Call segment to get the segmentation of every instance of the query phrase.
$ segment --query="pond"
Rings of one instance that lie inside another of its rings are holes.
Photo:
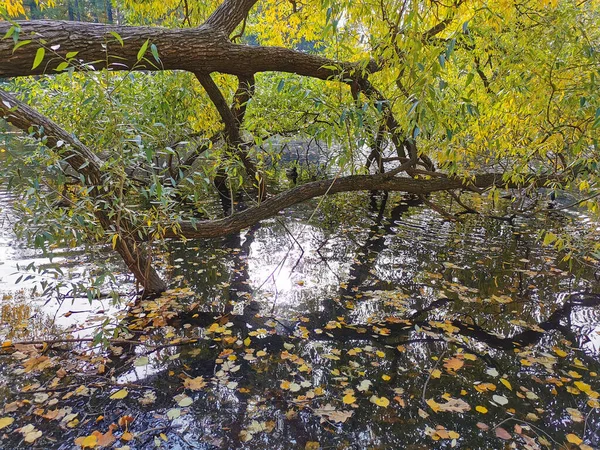
[[[23,265],[60,266],[67,281],[101,264],[116,273],[120,291],[126,294],[134,286],[121,265],[104,250],[105,258],[90,257],[81,249],[55,249],[52,258],[26,246],[12,235],[12,196],[3,191],[0,237],[0,289],[3,295],[0,331],[0,396],[2,400],[0,448],[78,448],[258,449],[521,448],[598,448],[600,444],[600,291],[596,260],[579,261],[570,268],[553,248],[540,244],[539,229],[576,233],[597,227],[583,212],[571,209],[519,216],[510,221],[468,214],[461,222],[449,222],[417,200],[396,195],[368,194],[342,195],[301,205],[228,239],[173,242],[162,258],[161,269],[173,288],[159,298],[138,302],[125,296],[119,301],[33,295],[34,278],[14,285]]]

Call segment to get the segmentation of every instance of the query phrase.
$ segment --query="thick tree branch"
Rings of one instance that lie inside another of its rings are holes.
[[[208,238],[221,237],[241,230],[270,217],[289,207],[315,197],[343,192],[376,190],[383,191],[400,191],[413,194],[428,194],[434,192],[455,189],[484,189],[494,187],[507,188],[520,187],[515,184],[503,181],[502,174],[484,174],[476,176],[469,182],[459,178],[440,177],[429,179],[417,179],[402,177],[392,177],[388,173],[373,175],[357,175],[318,181],[304,184],[267,199],[258,206],[253,207],[225,218],[211,221],[187,222],[181,222],[179,234],[171,233],[168,237],[183,236],[187,238]],[[565,181],[559,176],[538,176],[524,181],[523,185],[536,185],[541,187],[552,181]]]
[[[257,0],[225,0],[220,5],[211,15],[206,21],[203,26],[216,30],[223,31],[228,37],[236,28],[247,16],[250,10],[257,2]]]
[[[216,72],[245,76],[264,71],[282,71],[322,79],[328,79],[342,73],[351,73],[360,67],[353,63],[340,63],[315,55],[278,47],[256,47],[231,43],[224,34],[207,27],[180,29],[169,29],[157,27],[129,27],[87,23],[42,20],[17,22],[20,28],[20,39],[33,41],[13,51],[14,43],[12,39],[0,39],[0,77],[12,77],[58,73],[54,70],[66,60],[67,52],[79,52],[70,62],[75,70],[100,70],[106,68],[113,70],[182,70],[207,73]],[[143,59],[138,61],[138,53],[147,40],[157,47],[161,61],[156,61],[149,50]],[[45,55],[40,65],[31,69],[37,50],[42,46],[40,39],[47,41]],[[0,22],[0,37],[7,33],[12,25],[8,22]],[[111,34],[116,32],[123,41],[123,45]],[[366,68],[372,71],[378,70],[373,63]]]

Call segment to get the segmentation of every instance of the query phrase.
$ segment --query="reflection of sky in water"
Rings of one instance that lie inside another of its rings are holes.
[[[116,308],[109,299],[95,300],[91,305],[87,298],[79,297],[70,297],[60,301],[55,298],[41,298],[33,295],[33,289],[37,284],[37,292],[41,291],[39,282],[44,281],[55,281],[56,268],[60,268],[67,279],[76,280],[82,277],[85,271],[94,267],[89,262],[84,249],[54,249],[51,256],[45,256],[42,251],[27,247],[24,243],[17,240],[12,230],[13,225],[16,220],[11,204],[14,197],[5,191],[0,191],[0,294],[11,295],[22,292],[14,301],[17,302],[25,300],[34,308],[36,314],[47,316],[58,329],[69,330],[74,337],[89,337],[97,324],[107,318],[101,314],[95,317],[95,312],[103,312],[113,317],[121,308]],[[26,269],[32,263],[38,269],[49,270],[45,275]],[[31,331],[30,336],[34,334],[45,335],[49,330],[43,327]],[[77,331],[85,326],[85,330]],[[66,287],[61,292],[66,293]]]

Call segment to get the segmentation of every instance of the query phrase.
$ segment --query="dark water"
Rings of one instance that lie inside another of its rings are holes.
[[[234,448],[275,449],[314,448],[398,449],[459,448],[480,449],[564,447],[571,432],[592,448],[600,447],[600,409],[597,401],[600,346],[600,305],[597,263],[591,259],[568,267],[554,250],[539,244],[539,228],[577,232],[598,227],[578,211],[542,213],[532,218],[518,218],[511,222],[468,215],[462,223],[447,222],[422,204],[398,195],[372,197],[366,194],[341,196],[300,206],[230,238],[172,243],[161,264],[174,289],[160,298],[139,304],[77,299],[62,303],[30,295],[33,281],[14,286],[15,264],[33,260],[44,265],[45,257],[17,242],[11,232],[10,195],[0,196],[5,209],[0,240],[2,308],[1,338],[16,341],[53,337],[91,337],[97,324],[104,323],[107,335],[123,340],[108,352],[84,342],[46,350],[28,344],[0,354],[0,395],[6,408],[0,417],[13,417],[16,422],[1,431],[0,448],[76,448],[74,438],[111,430],[119,439],[110,447],[190,449]],[[72,269],[71,276],[95,263],[78,250],[65,252],[53,261]],[[43,433],[32,445],[16,429],[31,424]],[[195,390],[188,380],[202,376],[207,385]],[[121,388],[129,392],[123,400],[109,398]],[[454,412],[435,409],[448,401],[456,406]],[[49,357],[49,368],[31,363]],[[497,437],[496,425],[511,436]],[[145,347],[124,342],[145,340]],[[64,411],[57,419],[49,411]],[[129,426],[121,419],[131,415]]]

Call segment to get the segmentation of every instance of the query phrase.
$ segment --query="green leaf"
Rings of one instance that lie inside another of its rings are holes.
[[[65,70],[69,65],[69,63],[67,62],[61,62],[54,70],[58,72]]]
[[[66,59],[71,59],[75,57],[79,52],[77,51],[73,51],[75,52],[68,52],[66,55]]]
[[[155,60],[160,63],[160,59],[157,48],[155,44],[151,44],[151,47],[150,45],[151,52]]]
[[[142,46],[138,52],[137,57],[137,61],[140,61],[143,57],[147,50],[149,43],[149,39],[147,39]]]
[[[124,46],[124,42],[122,38],[118,33],[114,31],[110,31],[110,34],[119,42],[121,46]]]
[[[23,40],[25,41],[21,41],[17,43],[16,43],[13,49],[13,53],[19,48],[28,44],[32,42],[31,40]]]
[[[6,33],[3,38],[3,39],[7,39],[12,36],[16,29],[15,25],[14,27],[13,25]]]
[[[45,54],[45,47],[41,47],[37,50],[36,54],[32,68],[32,70],[39,66],[42,62],[44,58]]]

